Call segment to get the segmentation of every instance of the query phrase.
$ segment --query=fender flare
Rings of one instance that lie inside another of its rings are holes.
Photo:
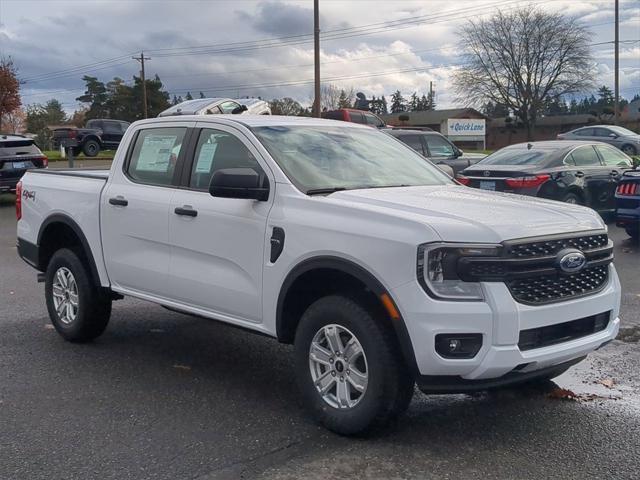
[[[383,294],[387,294],[394,304],[397,305],[391,294],[376,277],[363,267],[349,260],[335,256],[317,256],[302,261],[289,271],[280,289],[277,303],[276,316],[276,330],[278,341],[284,341],[282,334],[284,327],[283,309],[285,300],[290,289],[297,279],[303,274],[316,269],[333,269],[352,276],[360,281],[379,298]],[[418,369],[412,343],[404,319],[399,311],[399,319],[390,319],[403,356],[407,365],[414,375],[418,373]]]
[[[92,251],[88,242],[80,226],[69,215],[57,213],[51,215],[44,220],[41,225],[38,233],[37,244],[38,250],[40,250],[42,237],[48,226],[52,224],[59,223],[63,224],[72,229],[72,230],[79,239],[89,265],[90,274],[95,285],[101,287],[100,278]],[[45,271],[46,267],[38,262],[37,270]]]

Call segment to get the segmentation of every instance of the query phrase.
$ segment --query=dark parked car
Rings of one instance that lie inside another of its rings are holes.
[[[628,155],[632,156],[640,153],[640,136],[632,131],[619,126],[605,125],[596,125],[592,126],[579,128],[566,133],[560,134],[556,137],[560,140],[574,140],[597,141],[607,143],[621,150]]]
[[[606,144],[596,142],[574,141],[545,141],[518,144],[500,149],[474,165],[466,169],[456,178],[462,183],[469,186],[489,190],[522,194],[588,206],[602,212],[613,212],[615,208],[615,194],[617,183],[625,171],[632,167],[632,159],[622,152]]]
[[[54,145],[57,149],[63,138],[76,138],[78,146],[73,149],[74,155],[78,155],[82,152],[89,157],[95,157],[101,150],[110,149],[116,149],[120,143],[125,132],[130,124],[124,121],[108,119],[91,119],[86,122],[85,128],[79,128],[72,126],[57,128],[53,130],[53,137]]]
[[[327,111],[322,113],[322,118],[345,121],[350,122],[368,125],[373,127],[382,128],[387,127],[383,120],[376,115],[370,112],[354,109],[339,109],[337,110]]]
[[[625,229],[628,234],[636,241],[640,238],[640,170],[626,172],[621,179],[616,190],[616,225]]]
[[[426,157],[435,164],[444,164],[450,166],[456,174],[486,157],[484,154],[473,154],[465,153],[456,146],[440,133],[434,131],[430,131],[407,129],[395,129],[385,130],[385,132],[395,137],[422,155]]]
[[[0,135],[0,193],[7,192],[15,192],[16,185],[27,169],[34,168],[46,168],[48,165],[48,158],[41,152],[32,139],[19,135]]]

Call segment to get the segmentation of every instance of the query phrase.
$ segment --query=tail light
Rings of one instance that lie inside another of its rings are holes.
[[[16,186],[16,198],[15,202],[16,212],[16,217],[18,221],[21,220],[22,214],[22,181],[19,181]]]
[[[616,193],[621,196],[631,196],[635,195],[640,194],[639,184],[635,183],[620,183],[617,188]]]
[[[509,178],[505,180],[506,185],[510,187],[515,189],[528,188],[533,188],[537,187],[541,185],[550,179],[550,175],[546,174],[537,175]]]
[[[467,177],[463,175],[457,175],[455,178],[458,182],[459,183],[463,185],[468,186],[470,182],[470,179]]]
[[[48,158],[47,156],[43,155],[42,156],[38,158],[42,163],[42,168],[47,168],[49,163]]]

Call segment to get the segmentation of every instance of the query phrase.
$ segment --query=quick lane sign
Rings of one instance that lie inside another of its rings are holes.
[[[485,119],[447,119],[447,136],[459,137],[460,136],[468,136],[483,137],[486,133],[486,124]]]

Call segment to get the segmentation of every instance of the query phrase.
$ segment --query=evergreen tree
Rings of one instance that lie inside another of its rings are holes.
[[[382,95],[381,100],[381,109],[380,114],[387,114],[388,112],[388,107],[386,99],[384,95]]]
[[[185,99],[186,101],[193,100],[193,97],[190,92],[186,92],[188,93],[186,94]]]
[[[408,106],[410,112],[411,111],[417,111],[422,109],[420,104],[420,100],[416,92],[414,91],[411,95]]]
[[[398,90],[392,94],[391,99],[391,113],[398,113],[407,111],[407,103],[405,98],[403,97],[401,92]]]
[[[199,93],[199,98],[204,99],[202,98],[206,98],[203,92],[201,90]]]

